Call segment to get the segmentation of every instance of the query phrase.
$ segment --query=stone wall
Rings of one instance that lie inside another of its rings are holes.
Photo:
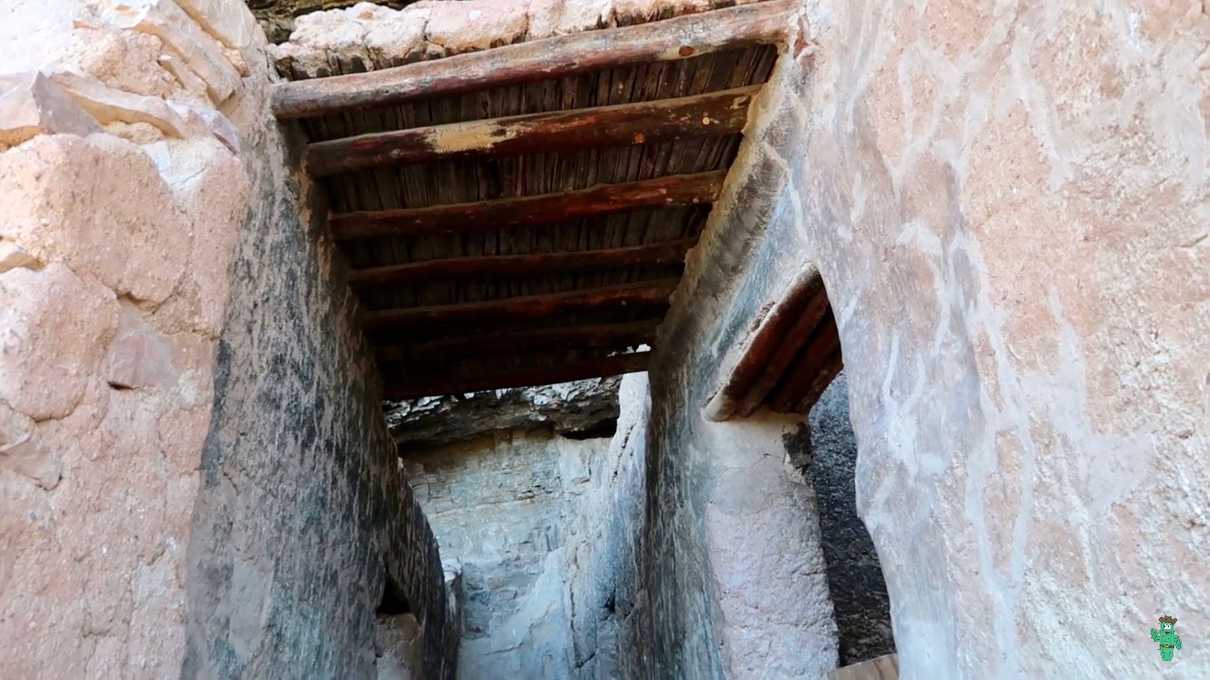
[[[186,558],[202,445],[210,425],[216,347],[228,306],[230,266],[253,186],[242,165],[239,135],[222,111],[255,104],[256,95],[244,91],[243,29],[256,25],[216,22],[208,32],[176,4],[138,6],[41,0],[8,2],[0,13],[0,199],[0,638],[5,639],[0,678],[164,678],[179,674],[184,650],[186,610]]]
[[[235,0],[17,1],[0,8],[0,63],[13,74],[0,76],[0,523],[0,633],[7,642],[0,677],[173,677],[343,677],[367,677],[375,671],[375,613],[389,579],[423,625],[425,678],[451,675],[454,637],[447,628],[443,578],[436,543],[400,476],[353,318],[353,303],[331,245],[310,221],[309,189],[290,175],[286,141],[267,111],[268,64],[264,37],[243,5]]]
[[[1207,263],[1210,180],[1206,120],[1210,118],[1209,17],[1202,2],[1143,3],[1117,0],[1100,3],[1037,2],[805,3],[814,50],[793,117],[805,139],[783,149],[794,188],[778,200],[798,217],[802,259],[817,262],[837,313],[849,382],[851,412],[859,446],[857,499],[886,573],[903,678],[1013,677],[1198,677],[1210,674],[1210,648],[1187,645],[1175,664],[1162,663],[1146,632],[1166,613],[1192,631],[1210,628],[1210,432],[1206,431],[1210,321],[1210,268]]]
[[[569,556],[584,546],[579,517],[590,508],[584,503],[610,439],[573,440],[552,434],[549,428],[493,432],[462,443],[406,453],[406,467],[420,503],[431,522],[448,566],[461,572],[459,600],[463,622],[457,677],[467,680],[507,677],[566,678],[573,668],[572,617],[576,604],[564,586],[576,570]]]

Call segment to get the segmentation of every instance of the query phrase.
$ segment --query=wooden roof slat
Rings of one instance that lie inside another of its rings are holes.
[[[583,32],[368,72],[276,84],[272,92],[272,111],[280,119],[300,118],[399,104],[413,100],[557,78],[627,64],[677,60],[696,55],[752,45],[785,43],[793,26],[792,19],[799,3],[795,0],[776,0],[684,16],[635,26]]]
[[[350,284],[361,287],[464,278],[479,276],[538,276],[557,272],[605,270],[647,265],[670,265],[682,263],[688,250],[696,243],[695,237],[671,242],[645,244],[639,246],[571,252],[475,256],[432,260],[355,270],[350,273]]]
[[[562,313],[631,305],[664,305],[680,279],[661,279],[615,286],[555,293],[512,297],[495,300],[370,311],[362,314],[364,327],[371,330],[453,322],[510,320],[552,317]]]
[[[393,345],[376,348],[381,361],[449,361],[451,357],[470,356],[481,356],[485,354],[509,354],[556,349],[565,350],[569,347],[580,349],[623,349],[653,343],[660,318],[640,321],[504,331],[442,337],[406,345]]]
[[[755,85],[682,98],[532,114],[367,134],[308,144],[306,155],[307,170],[314,176],[322,177],[361,169],[473,156],[520,154],[571,150],[592,147],[627,146],[653,142],[698,137],[710,137],[740,132],[746,123],[749,105],[762,86]]]
[[[726,176],[726,170],[664,177],[644,181],[598,185],[584,190],[474,202],[442,205],[419,208],[341,213],[330,216],[331,233],[336,240],[344,240],[390,236],[411,236],[491,231],[506,228],[565,222],[582,218],[616,213],[639,208],[681,206],[712,203],[720,191]]]
[[[452,368],[445,374],[438,376],[400,376],[400,382],[387,379],[384,393],[385,399],[398,400],[484,390],[534,386],[610,376],[647,370],[651,352],[643,351],[565,363],[554,366],[532,366],[494,371],[469,371]]]

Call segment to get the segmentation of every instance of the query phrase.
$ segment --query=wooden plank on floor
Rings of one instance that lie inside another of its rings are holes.
[[[837,669],[831,674],[831,680],[898,680],[899,674],[896,654],[889,654],[867,661]]]
[[[446,374],[438,377],[410,376],[386,376],[384,398],[391,400],[400,400],[484,390],[535,386],[646,371],[651,352],[644,351],[566,363],[555,366],[468,372],[453,368]]]
[[[648,306],[665,305],[679,279],[661,279],[607,287],[537,295],[520,296],[495,300],[371,311],[362,313],[362,323],[367,330],[416,327],[454,322],[482,322],[548,318],[567,313],[623,306]]]
[[[551,224],[643,208],[678,207],[713,203],[721,190],[727,171],[711,172],[661,177],[642,181],[600,185],[577,191],[407,209],[353,212],[333,214],[329,221],[333,238],[341,240],[395,236],[417,236],[450,233],[472,233],[524,226]]]
[[[628,27],[583,32],[368,72],[284,83],[273,86],[271,104],[274,115],[280,119],[292,119],[401,104],[408,101],[564,77],[620,65],[675,60],[707,53],[760,44],[786,44],[799,3],[795,0],[778,0],[696,14]]]
[[[363,169],[446,159],[490,155],[513,155],[615,146],[625,146],[690,138],[721,136],[741,132],[747,120],[749,105],[762,86],[757,85],[692,96],[652,101],[530,114],[374,133],[313,143],[307,146],[305,166],[312,176],[321,177]]]

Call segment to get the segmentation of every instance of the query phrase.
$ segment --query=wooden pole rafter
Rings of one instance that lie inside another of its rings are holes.
[[[350,283],[358,288],[486,276],[539,276],[563,272],[609,270],[637,266],[677,265],[683,263],[686,254],[697,239],[684,239],[676,241],[627,247],[583,251],[534,254],[477,256],[433,260],[355,270],[351,272]]]
[[[380,310],[363,313],[363,324],[367,330],[402,328],[449,323],[504,321],[553,317],[560,314],[617,307],[665,305],[679,279],[662,279],[600,288],[576,290],[567,292],[522,296],[493,300],[441,305]]]
[[[320,177],[371,168],[474,156],[554,152],[596,147],[625,146],[690,138],[719,136],[741,132],[746,123],[750,104],[762,86],[755,85],[699,95],[643,102],[530,114],[365,134],[313,143],[306,148],[306,167],[313,176]]]
[[[682,59],[702,54],[760,44],[785,44],[788,40],[799,4],[796,0],[777,0],[695,14],[635,26],[583,32],[368,72],[282,83],[273,87],[271,104],[274,115],[280,119],[302,118],[388,106],[422,99],[563,77],[621,65]]]
[[[417,236],[450,233],[475,233],[515,227],[550,224],[644,208],[677,207],[713,203],[722,188],[727,171],[710,172],[669,176],[634,182],[598,185],[583,190],[418,208],[336,213],[329,218],[334,239],[346,240],[394,236]]]
[[[623,349],[653,344],[659,318],[644,321],[533,329],[441,337],[406,345],[391,345],[377,348],[376,353],[381,361],[446,361],[452,356],[504,355],[527,352],[553,350],[565,350],[569,347],[580,349]]]

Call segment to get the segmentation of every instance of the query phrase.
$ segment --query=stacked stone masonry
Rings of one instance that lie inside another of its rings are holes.
[[[332,245],[310,222],[313,194],[293,173],[286,139],[266,111],[271,74],[263,32],[237,0],[13,1],[0,8],[0,336],[0,635],[6,642],[0,673],[4,678],[367,677],[375,667],[375,614],[388,578],[404,593],[424,629],[424,677],[451,676],[456,637],[446,619],[445,585],[435,540],[400,475]]]

